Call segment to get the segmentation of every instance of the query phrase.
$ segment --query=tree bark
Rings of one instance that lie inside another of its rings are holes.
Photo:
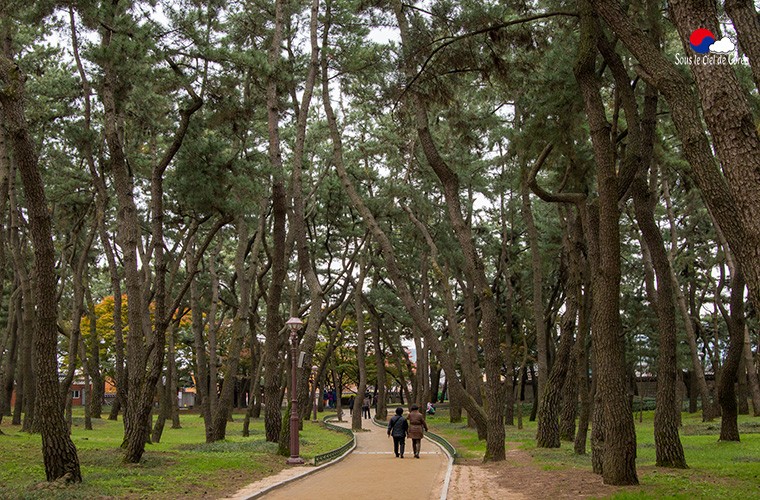
[[[241,351],[244,343],[250,308],[250,290],[253,277],[245,269],[245,261],[249,238],[248,224],[243,216],[238,216],[236,223],[237,229],[237,247],[235,257],[235,270],[239,285],[239,302],[232,326],[232,338],[227,350],[227,359],[223,368],[224,376],[218,406],[213,416],[211,441],[225,440],[228,417],[232,410],[234,385],[236,381]],[[252,255],[256,258],[260,249],[260,241],[263,236],[260,231],[256,236],[257,242],[254,242]]]
[[[677,370],[677,332],[671,267],[661,234],[654,217],[655,200],[644,179],[638,176],[633,185],[633,196],[637,219],[644,239],[652,257],[657,279],[657,292],[655,304],[658,318],[659,348],[657,360],[657,386],[655,420],[655,431],[656,465],[664,467],[686,468],[686,462],[678,431],[678,415],[680,411],[680,405],[676,398]]]
[[[745,323],[744,336],[744,349],[743,353],[745,358],[748,380],[749,384],[754,416],[760,416],[760,384],[758,381],[758,375],[751,344],[748,327]]]
[[[567,261],[566,296],[565,310],[560,327],[561,331],[560,344],[555,360],[542,388],[542,397],[539,401],[537,439],[537,446],[541,448],[560,448],[560,432],[559,425],[560,399],[570,364],[570,355],[574,342],[574,337],[580,290],[580,264],[578,260],[578,254],[575,250],[576,246],[572,244],[570,238],[575,232],[566,220],[563,238],[563,244]],[[572,405],[576,404],[573,398]]]
[[[719,380],[718,397],[721,409],[721,422],[720,441],[740,441],[738,426],[738,410],[735,386],[737,379],[737,374],[744,347],[744,300],[745,284],[743,272],[736,268],[734,273],[731,277],[731,287],[730,310],[727,320],[729,335],[729,344],[726,359],[722,367]]]
[[[284,343],[280,308],[283,286],[286,276],[287,266],[285,261],[286,247],[286,232],[285,221],[287,214],[287,197],[284,184],[284,177],[278,130],[279,110],[277,84],[277,74],[280,67],[280,53],[283,34],[283,0],[276,0],[274,30],[268,56],[272,74],[268,77],[266,92],[268,115],[269,145],[269,159],[273,169],[272,204],[273,230],[271,280],[267,298],[266,313],[264,384],[265,423],[266,440],[272,442],[279,442],[282,419],[280,382],[282,369],[280,358],[280,351]]]
[[[211,415],[208,396],[209,388],[208,357],[204,332],[204,320],[200,301],[201,295],[199,289],[195,266],[191,264],[188,267],[188,275],[193,277],[190,288],[191,324],[193,335],[194,361],[195,359],[194,379],[196,390],[196,397],[195,406],[199,408],[201,416],[204,422],[206,440],[210,434]],[[194,248],[194,242],[189,248]]]
[[[589,124],[597,169],[597,185],[599,196],[598,262],[592,285],[595,304],[592,321],[594,336],[595,378],[597,378],[598,410],[602,412],[603,447],[601,461],[604,484],[625,485],[638,484],[636,469],[636,437],[630,401],[627,393],[624,348],[620,335],[622,328],[620,313],[620,247],[618,193],[619,187],[610,135],[610,130],[600,93],[600,85],[595,71],[596,47],[600,29],[595,20],[590,4],[585,0],[581,0],[581,36],[575,73],[582,92]]]
[[[538,383],[538,389],[539,393],[537,403],[540,407],[543,396],[543,386],[549,375],[548,348],[546,325],[544,318],[543,289],[543,265],[540,252],[538,231],[534,221],[527,182],[523,182],[521,193],[522,200],[521,209],[522,216],[526,226],[531,257],[532,287],[532,307],[534,326],[536,338]]]
[[[754,2],[747,0],[726,0],[724,3],[725,10],[732,20],[733,26],[736,31],[741,51],[749,58],[752,74],[756,89],[760,90],[760,23]]]
[[[371,331],[375,357],[375,361],[377,377],[377,403],[375,416],[378,420],[383,421],[387,419],[387,405],[386,384],[385,357],[380,340],[380,319],[376,314],[372,314],[370,318],[370,327]]]
[[[36,271],[35,292],[35,325],[34,354],[36,378],[36,417],[42,437],[42,449],[47,480],[52,481],[62,479],[68,482],[81,482],[82,477],[76,448],[69,435],[63,415],[59,389],[57,361],[57,320],[55,254],[52,236],[51,219],[37,156],[28,128],[24,108],[24,76],[12,59],[12,54],[4,53],[0,56],[0,103],[4,125],[9,137],[14,157],[23,183],[32,243],[34,247],[34,262]],[[3,22],[4,38],[10,39],[7,22]]]
[[[367,382],[366,361],[366,333],[364,329],[364,313],[362,295],[362,290],[367,270],[367,264],[361,261],[359,275],[354,286],[354,309],[356,324],[357,344],[356,351],[358,378],[357,393],[353,409],[351,427],[353,431],[361,431],[362,427],[363,413],[362,409],[363,399],[365,398]]]
[[[16,176],[16,169],[11,167],[11,182],[9,188],[10,212],[10,236],[9,240],[14,264],[14,269],[20,289],[16,310],[16,322],[20,329],[20,348],[18,362],[18,372],[16,388],[16,404],[12,421],[14,425],[22,424],[21,417],[22,410],[24,415],[22,430],[29,433],[34,431],[35,372],[33,364],[33,356],[35,336],[34,319],[32,315],[34,308],[34,301],[31,278],[27,269],[26,256],[20,240],[20,209],[17,205],[16,186],[14,180]]]

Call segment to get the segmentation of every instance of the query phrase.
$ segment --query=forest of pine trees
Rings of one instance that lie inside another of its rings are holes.
[[[385,417],[387,394],[393,387],[406,401],[434,402],[445,393],[452,422],[466,419],[486,445],[485,461],[506,460],[505,427],[514,425],[522,387],[533,382],[537,447],[556,448],[564,441],[587,459],[606,484],[638,484],[633,404],[640,379],[656,380],[654,433],[657,467],[685,468],[690,463],[679,438],[681,411],[700,412],[704,421],[720,420],[720,441],[739,441],[738,413],[760,415],[758,307],[760,302],[760,19],[751,0],[542,0],[530,1],[273,0],[2,1],[0,5],[0,415],[41,438],[47,480],[83,481],[66,416],[75,379],[86,385],[85,419],[122,418],[124,462],[140,463],[147,443],[159,441],[166,422],[178,428],[177,389],[194,386],[207,442],[223,440],[232,409],[245,408],[245,420],[263,418],[267,440],[287,447],[286,387],[290,372],[287,318],[304,319],[297,342],[320,392],[350,386],[378,395],[378,417]],[[735,46],[730,53],[698,53],[692,33],[701,28]],[[298,371],[301,418],[310,418],[310,371]],[[102,404],[107,384],[117,388],[111,405]],[[357,410],[351,425],[363,426]]]

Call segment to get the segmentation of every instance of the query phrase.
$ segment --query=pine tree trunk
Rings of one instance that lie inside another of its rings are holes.
[[[563,322],[561,344],[557,354],[557,358],[553,364],[551,371],[542,389],[543,394],[539,401],[538,420],[538,426],[536,442],[538,448],[560,448],[559,416],[560,410],[560,398],[568,369],[570,352],[573,344],[572,340],[574,327],[575,308],[567,306],[569,313]]]
[[[211,414],[208,402],[209,382],[209,361],[207,353],[204,332],[205,321],[201,307],[201,294],[198,288],[198,278],[194,277],[190,286],[191,324],[194,339],[193,344],[195,365],[194,370],[196,393],[195,405],[204,421],[205,437],[207,441],[210,435]],[[193,275],[197,269],[189,265],[188,274]],[[196,245],[190,244],[191,248]]]
[[[208,412],[212,419],[206,422],[206,429],[211,429],[210,435],[207,434],[207,442],[214,442],[213,420],[217,414],[219,391],[218,363],[220,358],[218,350],[217,333],[222,321],[217,319],[219,311],[219,277],[217,271],[217,262],[222,249],[222,244],[220,240],[216,246],[208,262],[209,277],[211,292],[211,302],[208,317],[208,342],[209,362],[208,366],[209,380],[209,386],[207,396]]]
[[[86,361],[83,364],[84,379],[83,398],[85,430],[93,430],[92,423],[91,401],[93,394],[89,372]],[[82,347],[82,354],[84,354],[84,348],[83,343],[80,343]],[[86,358],[82,355],[83,360]]]
[[[604,484],[623,485],[638,484],[636,469],[636,437],[630,401],[628,397],[624,348],[620,333],[622,329],[620,314],[620,247],[618,193],[619,186],[610,134],[595,68],[596,48],[600,30],[589,3],[581,0],[581,37],[575,73],[583,95],[594,151],[597,175],[599,217],[598,232],[598,260],[592,284],[594,304],[592,322],[595,367],[594,376],[597,380],[597,403],[595,410],[600,413],[600,419],[595,419],[595,424],[600,421],[603,434],[603,445],[601,461]]]
[[[283,167],[278,130],[280,115],[279,106],[277,72],[273,70],[267,81],[266,94],[268,117],[269,147],[269,157],[273,171],[272,196],[272,247],[271,280],[267,298],[266,313],[264,384],[265,426],[266,440],[272,442],[279,442],[282,419],[280,382],[282,369],[280,361],[280,352],[284,342],[282,330],[283,324],[280,314],[280,306],[284,281],[286,277],[287,266],[285,261],[286,239],[287,196],[284,183]],[[283,0],[276,0],[274,31],[268,55],[270,67],[275,69],[280,66],[280,53],[283,36]]]
[[[538,391],[535,407],[539,407],[545,391],[542,386],[549,376],[548,347],[546,325],[544,318],[543,289],[543,265],[539,247],[539,239],[532,212],[530,197],[527,184],[523,182],[521,212],[526,226],[531,257],[532,289],[532,305],[533,321],[536,337],[537,361],[537,372],[539,377],[538,386],[533,388]]]
[[[577,359],[571,353],[567,372],[562,391],[562,397],[559,428],[560,440],[572,442],[575,438],[578,401]]]
[[[747,0],[726,0],[724,3],[725,10],[732,20],[733,26],[738,36],[738,40],[742,51],[749,59],[753,78],[757,90],[760,90],[760,23],[754,2]]]
[[[367,380],[366,365],[366,334],[364,330],[364,315],[362,295],[362,291],[367,269],[363,256],[361,260],[359,276],[354,286],[354,310],[356,323],[357,343],[356,352],[358,376],[357,393],[353,408],[351,427],[353,431],[362,431],[363,412],[362,407],[365,396]]]
[[[170,386],[168,383],[168,376],[164,375],[166,379],[166,383],[159,382],[157,389],[159,396],[159,406],[158,415],[152,427],[151,443],[160,443],[166,420],[171,417]]]
[[[171,411],[172,429],[180,429],[181,425],[179,413],[178,388],[178,377],[176,361],[176,353],[174,329],[173,326],[168,336],[169,342],[167,377],[167,391],[171,406]]]
[[[212,441],[224,440],[226,436],[226,427],[233,405],[234,387],[237,376],[241,353],[245,338],[250,301],[250,290],[253,277],[246,271],[245,260],[249,237],[248,226],[244,217],[240,216],[236,222],[237,230],[237,248],[235,256],[235,271],[238,278],[239,288],[239,298],[238,307],[232,325],[232,338],[227,350],[227,357],[224,367],[224,378],[216,411],[213,415],[212,432]],[[261,241],[261,232],[256,238]],[[258,254],[259,245],[254,245]]]
[[[0,416],[11,416],[11,406],[10,404],[13,390],[18,354],[18,324],[16,311],[20,306],[20,295],[17,293],[17,299],[8,301],[8,337],[5,346],[5,362],[3,365],[4,370],[2,378],[0,378]]]
[[[643,178],[639,177],[633,183],[633,197],[637,220],[647,247],[651,253],[657,279],[657,291],[655,302],[658,320],[659,348],[657,359],[657,387],[655,421],[655,431],[656,465],[663,467],[686,468],[686,462],[678,431],[680,407],[676,398],[677,370],[677,353],[676,322],[673,285],[671,278],[672,272],[663,240],[654,216],[655,199]]]
[[[87,312],[90,322],[90,355],[86,356],[87,348],[87,344],[82,341],[82,358],[86,360],[87,369],[92,383],[92,393],[88,405],[90,409],[91,418],[102,419],[102,408],[105,391],[105,384],[100,365],[100,343],[97,333],[97,324],[95,318],[94,307],[90,291],[86,290],[88,303]]]
[[[746,361],[742,352],[737,373],[737,410],[739,415],[749,415],[749,391],[746,368]]]
[[[743,273],[736,268],[731,278],[730,314],[727,320],[729,335],[729,341],[728,352],[720,374],[718,393],[718,398],[721,409],[721,422],[720,441],[739,441],[737,397],[735,387],[737,379],[737,374],[743,352],[744,340],[744,301],[745,283]]]
[[[35,417],[42,436],[42,449],[47,480],[52,481],[62,479],[68,482],[81,482],[82,478],[77,451],[67,431],[60,394],[57,363],[57,292],[55,266],[55,251],[52,238],[51,219],[43,183],[38,164],[38,157],[30,136],[24,112],[24,86],[23,77],[7,52],[0,55],[0,81],[5,82],[5,89],[0,94],[0,106],[4,123],[23,185],[32,244],[34,248],[35,282],[35,323],[34,354],[36,385]],[[3,33],[6,39],[10,39],[10,33]]]
[[[760,416],[760,384],[758,381],[758,376],[751,345],[748,326],[745,323],[744,338],[744,352],[745,362],[747,369],[747,373],[751,396],[754,416]]]
[[[380,318],[374,314],[371,317],[371,329],[373,345],[375,353],[375,361],[377,381],[377,394],[376,419],[383,421],[387,419],[387,404],[386,385],[385,356],[380,341]]]

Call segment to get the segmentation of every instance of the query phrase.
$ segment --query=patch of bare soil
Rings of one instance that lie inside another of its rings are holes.
[[[476,499],[481,500],[524,500],[541,498],[565,499],[596,498],[610,496],[622,488],[602,484],[601,477],[589,471],[575,469],[561,470],[563,469],[545,470],[536,464],[528,452],[518,449],[516,443],[508,443],[507,460],[503,462],[483,464],[476,460],[458,462],[453,468],[448,498],[454,500]]]

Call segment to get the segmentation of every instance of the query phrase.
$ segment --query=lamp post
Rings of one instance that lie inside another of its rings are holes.
[[[318,411],[317,404],[318,399],[317,388],[317,382],[316,377],[318,368],[315,364],[312,367],[313,393],[314,391],[313,400],[313,421],[317,422],[317,409]]]
[[[296,355],[298,338],[297,333],[303,323],[299,318],[292,317],[285,323],[290,329],[291,353],[291,385],[290,389],[291,401],[290,428],[290,456],[285,463],[292,465],[296,465],[305,463],[299,455],[299,416],[297,400],[297,376]]]

